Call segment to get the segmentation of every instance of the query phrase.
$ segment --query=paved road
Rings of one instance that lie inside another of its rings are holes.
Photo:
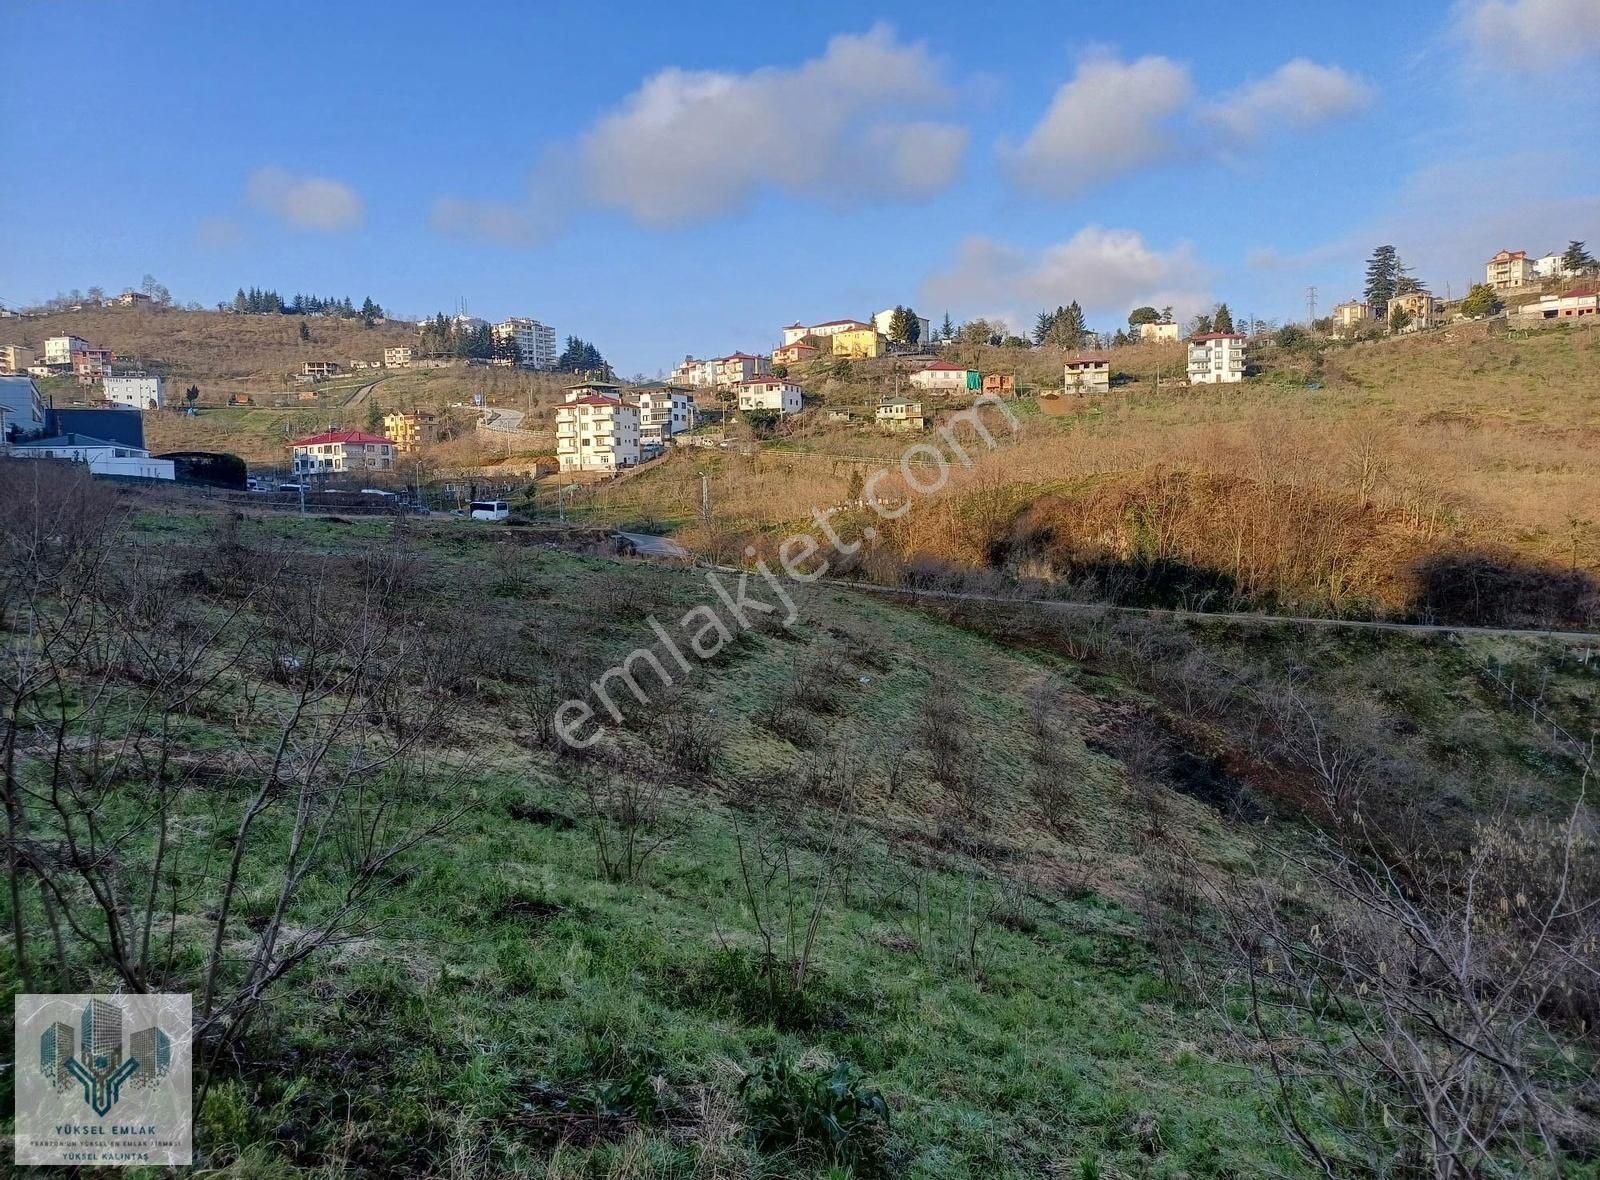
[[[375,386],[388,379],[392,374],[377,378],[357,388],[344,404],[347,409],[359,406]]]
[[[1529,638],[1600,644],[1600,632],[1594,632],[1355,620],[1320,617],[1270,615],[1244,612],[1215,612],[1131,607],[976,593],[904,588],[853,581],[823,579],[824,584],[860,591],[903,597],[983,602],[1079,613],[1124,613],[1177,620],[1222,621],[1269,625],[1285,624],[1312,627],[1400,632],[1437,635],[1454,634],[1515,638]]]
[[[624,532],[619,531],[616,535],[633,546],[635,552],[641,556],[683,560],[693,558],[693,554],[682,546],[668,538],[655,535]]]

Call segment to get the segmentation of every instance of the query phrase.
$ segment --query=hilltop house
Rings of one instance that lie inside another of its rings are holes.
[[[872,318],[872,326],[881,334],[888,338],[895,309],[891,308],[875,313]],[[931,342],[930,322],[926,317],[916,316],[919,331],[917,343],[927,343]]]
[[[1495,290],[1518,289],[1535,281],[1534,264],[1528,260],[1525,251],[1512,251],[1501,249],[1486,263],[1486,284]]]
[[[1437,301],[1428,291],[1415,291],[1395,296],[1389,300],[1387,314],[1391,331],[1409,333],[1436,326],[1440,318]]]
[[[863,359],[876,357],[883,354],[885,346],[884,337],[875,329],[868,326],[837,331],[830,336],[832,355],[837,358],[854,359]]]
[[[1538,258],[1532,264],[1533,273],[1536,279],[1556,279],[1566,277],[1571,273],[1564,261],[1564,252],[1552,252]]]
[[[396,446],[391,439],[358,431],[330,431],[301,439],[291,444],[294,474],[299,475],[325,475],[367,470],[386,471],[393,467]]]
[[[1139,337],[1142,342],[1177,342],[1180,338],[1179,326],[1175,323],[1156,322],[1139,324]]]
[[[557,458],[562,472],[590,471],[613,472],[638,465],[640,458],[640,412],[638,406],[600,392],[569,391],[568,399],[556,408]]]
[[[149,295],[129,289],[124,291],[111,302],[124,307],[149,304],[153,301]]]
[[[1332,312],[1333,334],[1341,337],[1352,333],[1372,322],[1373,318],[1371,307],[1368,303],[1360,301],[1348,301],[1336,305]]]
[[[774,364],[792,365],[814,360],[824,351],[821,344],[816,337],[806,336],[787,344],[781,345],[772,351],[771,358]]]
[[[808,326],[797,322],[788,326],[783,329],[783,344],[790,344],[808,335],[823,338],[829,337],[844,332],[858,331],[870,329],[872,325],[853,319],[841,319]]]
[[[875,418],[879,425],[889,430],[920,430],[925,427],[926,421],[920,401],[902,397],[895,397],[882,401],[876,409]]]
[[[1190,385],[1241,382],[1244,378],[1246,337],[1239,333],[1207,333],[1191,337],[1188,346],[1188,375]]]
[[[915,388],[948,394],[953,392],[976,391],[980,388],[980,376],[978,371],[948,362],[935,362],[909,375],[908,382]]]
[[[803,404],[802,387],[790,379],[767,375],[741,383],[739,389],[739,410],[744,411],[775,411],[782,415],[800,413]]]
[[[1110,387],[1110,358],[1100,354],[1083,354],[1069,358],[1065,361],[1063,375],[1063,390],[1079,393],[1106,393]]]

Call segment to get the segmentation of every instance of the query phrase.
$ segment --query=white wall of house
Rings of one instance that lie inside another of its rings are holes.
[[[891,308],[875,313],[872,318],[872,326],[881,334],[888,336],[893,315],[895,309]],[[916,316],[920,331],[919,342],[926,342],[930,340],[930,322],[926,317]]]
[[[908,379],[909,383],[916,388],[940,391],[965,391],[968,386],[968,370],[961,368],[929,368],[911,374]]]
[[[164,378],[157,376],[106,376],[103,380],[104,398],[115,404],[128,406],[142,411],[159,409],[164,400],[165,386]]]
[[[739,388],[739,408],[743,411],[775,411],[783,415],[799,413],[803,405],[801,386],[783,379],[772,379],[747,383]]]
[[[563,403],[557,407],[556,420],[557,456],[562,471],[615,471],[636,465],[640,459],[640,412],[637,406],[615,400],[593,397]]]
[[[46,364],[53,365],[71,364],[73,354],[86,350],[90,347],[86,340],[74,336],[66,335],[46,339],[44,346],[44,359]]]
[[[150,458],[149,452],[142,449],[107,444],[103,445],[76,445],[51,447],[19,446],[11,453],[18,458],[59,459],[85,464],[93,475],[129,477],[158,480],[174,480],[176,467],[172,460]]]
[[[1245,339],[1241,336],[1222,336],[1213,338],[1192,340],[1189,345],[1188,354],[1189,381],[1191,385],[1242,382],[1244,375]]]

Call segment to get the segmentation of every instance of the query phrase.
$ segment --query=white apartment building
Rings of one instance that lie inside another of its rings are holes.
[[[1564,262],[1564,253],[1552,252],[1538,258],[1532,264],[1534,276],[1539,279],[1551,279],[1567,277],[1570,273]]]
[[[640,444],[645,447],[663,447],[673,435],[692,429],[695,407],[692,397],[688,392],[663,385],[635,390],[640,417]]]
[[[165,381],[160,376],[125,375],[103,377],[104,396],[107,401],[139,410],[158,410],[164,401]]]
[[[11,454],[18,458],[52,459],[65,460],[85,464],[93,475],[162,480],[174,480],[175,464],[171,459],[153,459],[145,449],[78,434],[65,434],[52,437],[24,442],[13,446]]]
[[[892,308],[875,313],[872,318],[872,325],[878,332],[886,337],[890,336],[890,327],[894,312]],[[916,316],[919,327],[918,342],[925,343],[930,341],[930,322],[926,317]]]
[[[800,413],[803,403],[801,386],[789,379],[766,375],[739,383],[739,410],[744,411],[775,411],[782,415]]]
[[[1241,382],[1244,377],[1246,336],[1238,333],[1209,333],[1191,337],[1188,346],[1188,372],[1190,385]]]
[[[640,409],[615,397],[592,393],[573,397],[558,406],[556,412],[556,451],[561,472],[589,471],[612,472],[634,466],[640,461]]]
[[[51,366],[62,365],[70,366],[73,362],[74,354],[89,350],[89,342],[76,336],[64,335],[46,339],[44,346],[44,363]]]
[[[358,471],[383,471],[393,469],[396,445],[389,438],[358,431],[331,431],[298,440],[292,444],[293,468],[296,475],[324,475]]]
[[[740,352],[728,356],[701,360],[688,356],[671,374],[671,382],[696,388],[736,385],[771,372],[771,357],[747,354]]]
[[[558,355],[554,328],[535,319],[513,317],[494,325],[494,332],[497,340],[512,340],[518,353],[518,365],[525,368],[547,370],[555,368]]]
[[[384,354],[384,368],[403,368],[410,367],[413,357],[413,349],[406,346],[385,347]]]
[[[0,443],[14,437],[30,435],[43,429],[46,419],[45,406],[37,385],[31,376],[0,376]]]

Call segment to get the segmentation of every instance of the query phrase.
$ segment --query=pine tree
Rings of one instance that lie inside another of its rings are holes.
[[[948,309],[944,314],[941,330],[941,336],[944,341],[949,341],[955,339],[955,329],[948,311]]]
[[[1396,248],[1391,245],[1381,245],[1375,249],[1367,264],[1364,296],[1375,318],[1386,317],[1388,303],[1395,295],[1400,293],[1399,284],[1404,274]]]
[[[906,318],[906,311],[904,307],[897,304],[890,316],[888,331],[888,336],[891,342],[899,344],[907,343]]]
[[[1039,312],[1036,318],[1036,323],[1033,332],[1033,339],[1036,344],[1042,345],[1049,341],[1055,324],[1055,315],[1047,309]]]
[[[905,329],[905,343],[913,345],[919,343],[921,339],[921,321],[914,309],[908,306],[904,309],[906,318]]]
[[[1587,252],[1585,240],[1570,240],[1567,248],[1563,253],[1561,260],[1562,271],[1569,274],[1581,274],[1593,269],[1596,264],[1594,258]]]
[[[1232,314],[1226,303],[1218,303],[1213,313],[1213,331],[1220,333],[1231,333],[1235,330]]]

